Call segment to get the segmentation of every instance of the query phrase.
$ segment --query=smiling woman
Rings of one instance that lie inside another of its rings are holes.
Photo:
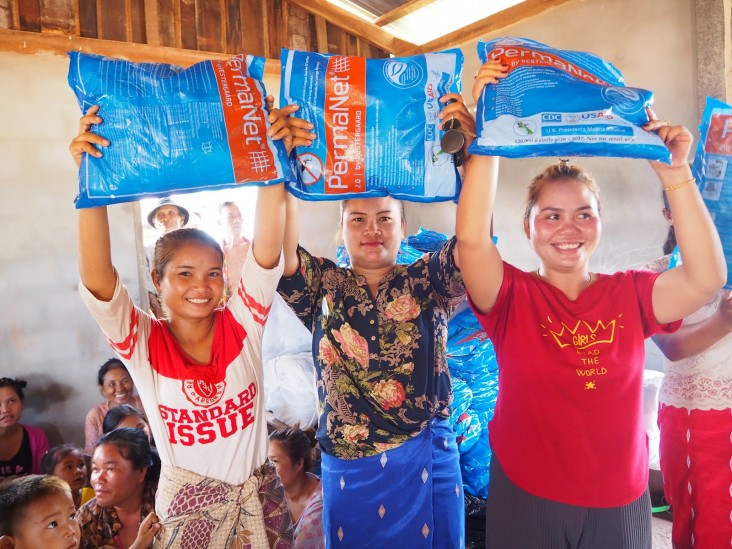
[[[223,252],[214,238],[197,228],[184,228],[171,231],[157,241],[152,262],[152,280],[164,306],[164,314],[156,319],[136,306],[112,263],[109,224],[106,207],[79,209],[80,296],[119,357],[126,364],[147,409],[147,416],[164,468],[155,502],[161,519],[155,546],[170,548],[184,546],[229,546],[233,536],[243,545],[289,547],[292,535],[283,492],[273,468],[266,460],[267,438],[264,402],[259,390],[263,377],[261,354],[263,330],[282,269],[280,258],[284,231],[285,189],[281,183],[262,187],[257,194],[254,245],[243,266],[241,281],[224,307]],[[85,153],[100,158],[109,141],[90,130],[93,124],[104,131],[103,119],[97,115],[98,107],[93,107],[80,120],[79,133],[69,147],[78,166]],[[283,120],[298,108],[270,109],[268,135],[289,142],[311,135],[303,126],[290,130]],[[95,485],[102,503],[108,497],[103,462]],[[197,498],[203,490],[213,497]]]
[[[97,382],[100,392],[105,400],[101,403],[91,408],[87,414],[85,421],[85,443],[84,450],[87,456],[91,456],[94,446],[103,433],[103,422],[110,409],[123,404],[129,404],[142,410],[142,403],[139,397],[135,394],[134,385],[127,369],[120,359],[112,358],[103,363],[97,374]]]
[[[529,186],[523,228],[540,267],[526,272],[505,262],[490,236],[498,179],[497,158],[474,155],[468,164],[458,207],[456,230],[462,270],[472,308],[482,328],[493,342],[501,374],[495,413],[489,425],[491,443],[490,488],[487,504],[487,545],[514,548],[548,546],[645,548],[651,545],[651,512],[648,490],[648,443],[641,417],[645,337],[677,330],[680,318],[704,304],[725,280],[726,271],[719,239],[696,186],[690,184],[691,172],[687,162],[692,140],[688,129],[659,120],[648,110],[650,121],[642,129],[657,133],[672,158],[670,165],[650,162],[675,214],[683,216],[683,234],[678,240],[684,265],[659,273],[634,269],[609,275],[589,272],[589,260],[598,243],[601,231],[598,189],[582,169],[562,161],[537,176]],[[506,76],[506,67],[499,62],[488,62],[480,69],[473,88],[474,97]],[[570,541],[574,530],[578,541]],[[597,418],[604,418],[598,429]]]

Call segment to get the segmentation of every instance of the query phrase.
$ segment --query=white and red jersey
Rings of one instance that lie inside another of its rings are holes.
[[[268,443],[263,394],[262,343],[263,329],[283,267],[283,262],[270,271],[259,267],[251,253],[245,264],[241,281],[226,307],[217,311],[210,363],[206,365],[195,364],[182,350],[164,322],[154,319],[135,305],[118,277],[114,295],[109,302],[99,301],[80,283],[80,292],[86,305],[108,339],[114,351],[126,365],[142,400],[162,462],[232,484],[241,484],[266,460]]]

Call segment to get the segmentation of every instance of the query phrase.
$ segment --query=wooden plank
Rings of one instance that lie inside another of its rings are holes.
[[[130,41],[137,43],[148,43],[145,12],[145,0],[129,0],[129,21]]]
[[[222,31],[222,7],[221,0],[200,0],[195,3],[196,13],[197,49],[201,50],[223,52],[225,48]]]
[[[287,46],[291,48],[303,51],[312,51],[314,41],[312,35],[312,31],[311,20],[315,17],[295,4],[288,4],[288,9],[286,10],[287,18],[287,33],[288,41]]]
[[[13,19],[13,11],[12,0],[0,0],[0,29],[12,29]]]
[[[279,58],[281,47],[288,47],[286,31],[286,20],[285,15],[287,4],[283,4],[282,0],[269,0],[267,3],[266,16],[263,20],[263,27],[266,50],[265,54],[267,58]]]
[[[107,40],[116,40],[126,42],[128,41],[128,23],[127,4],[126,0],[97,0],[97,8],[98,34],[99,38]]]
[[[194,0],[178,0],[178,6],[179,12],[176,21],[179,25],[180,33],[180,40],[178,46],[185,49],[198,50],[196,15],[196,8]]]
[[[76,4],[75,0],[40,0],[41,26],[41,31],[45,33],[73,34],[77,34],[75,10]]]
[[[94,38],[98,37],[98,28],[97,5],[96,0],[78,0],[79,35],[82,37]]]
[[[404,56],[437,51],[458,46],[492,32],[495,32],[517,22],[536,16],[561,5],[576,0],[526,0],[521,3],[496,13],[492,15],[423,45],[401,48],[394,53],[399,56]]]
[[[86,38],[10,30],[0,30],[0,51],[29,54],[48,53],[66,57],[68,51],[72,50],[120,58],[135,62],[156,62],[176,64],[185,67],[201,61],[213,59],[225,60],[230,58],[229,54],[199,51],[106,40]],[[280,78],[280,66],[279,59],[267,59],[265,66],[265,77]]]
[[[18,26],[16,27],[18,30],[40,32],[41,30],[41,22],[40,5],[39,0],[18,0],[17,6],[18,8]]]
[[[340,54],[342,51],[342,46],[341,42],[343,33],[343,30],[338,26],[329,22],[327,26],[328,44],[328,53],[333,54]]]
[[[248,53],[261,56],[267,56],[267,35],[265,23],[264,24],[267,13],[267,7],[265,2],[241,0],[238,4],[240,4],[240,14],[238,23],[240,36],[240,44],[238,50],[231,50],[231,53]],[[278,51],[276,57],[280,56]]]
[[[177,46],[176,37],[179,33],[176,15],[175,0],[152,0],[147,3],[154,5],[156,12],[155,19],[148,9],[148,4],[146,4],[146,20],[150,20],[150,24],[146,24],[146,30],[148,30],[147,39],[147,44],[173,47]],[[157,29],[157,44],[153,44],[149,32],[149,28],[154,25]]]
[[[329,49],[328,44],[327,21],[323,18],[319,16],[315,15],[314,17],[315,27],[315,33],[316,39],[315,43],[316,47],[316,51],[320,53],[328,53]]]
[[[160,15],[158,9],[158,0],[144,0],[143,10],[145,34],[146,38],[144,42],[150,45],[161,45],[160,28]]]
[[[434,2],[436,0],[407,0],[406,2],[384,14],[373,21],[374,24],[380,27],[387,25],[417,10]]]
[[[355,35],[391,53],[410,48],[417,48],[415,45],[397,38],[378,27],[324,0],[290,0],[291,2],[300,6],[315,15],[321,16],[333,24],[346,29]]]
[[[229,0],[226,4],[223,16],[222,26],[225,30],[223,38],[224,40],[224,52],[231,53],[239,53],[243,52],[242,43],[242,13],[243,2],[240,0]]]

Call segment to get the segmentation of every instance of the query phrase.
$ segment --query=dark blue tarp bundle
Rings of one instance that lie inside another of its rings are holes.
[[[447,358],[454,386],[461,390],[464,383],[470,390],[470,401],[468,409],[456,418],[452,415],[458,440],[458,445],[461,456],[461,470],[465,491],[472,495],[486,498],[489,480],[489,466],[491,454],[488,439],[488,423],[493,416],[498,389],[497,382],[498,368],[492,343],[480,326],[470,308],[466,306],[449,321],[448,330]],[[462,390],[455,391],[454,406],[464,406]]]

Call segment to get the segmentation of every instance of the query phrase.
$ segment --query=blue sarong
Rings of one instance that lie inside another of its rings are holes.
[[[345,460],[323,453],[322,458],[322,483],[324,495],[323,521],[327,548],[381,548],[385,549],[464,548],[464,497],[459,465],[459,456],[454,432],[445,420],[432,419],[419,435],[400,446],[380,454],[353,460]]]

